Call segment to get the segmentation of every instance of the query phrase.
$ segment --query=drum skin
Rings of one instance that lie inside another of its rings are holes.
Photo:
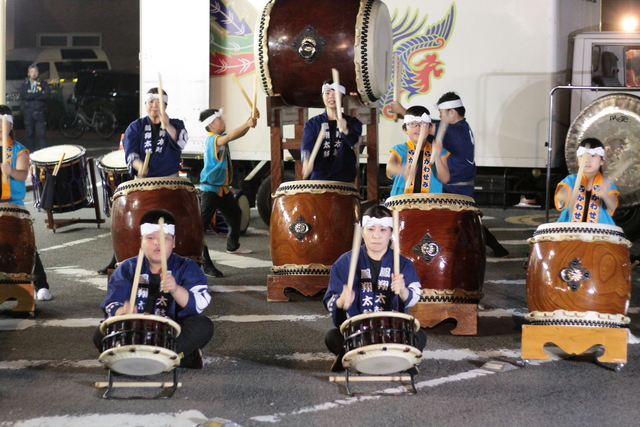
[[[617,314],[626,315],[629,304],[631,289],[631,271],[629,254],[627,244],[597,239],[586,241],[577,239],[551,240],[540,239],[544,234],[538,234],[535,238],[530,240],[531,246],[526,277],[527,302],[529,311],[551,312],[556,310],[577,311],[581,312],[593,311],[605,314]],[[563,280],[562,275],[563,270],[571,268],[570,263],[577,259],[581,265],[573,268],[584,269],[576,290],[572,290],[569,283]],[[555,223],[556,227],[570,227],[577,223]],[[603,226],[600,224],[580,224],[582,228]],[[584,271],[588,272],[588,278],[584,278]]]
[[[287,264],[303,265],[315,263],[330,266],[344,253],[351,250],[354,227],[359,218],[359,201],[354,186],[347,183],[328,181],[294,181],[281,184],[274,196],[270,225],[270,243],[272,260],[275,267]],[[337,189],[348,189],[347,194]]]
[[[101,178],[103,191],[103,211],[109,218],[111,211],[111,199],[115,193],[118,186],[124,182],[134,179],[129,172],[124,157],[124,150],[117,150],[102,156],[98,160],[97,164]]]
[[[198,261],[202,261],[204,232],[199,202],[195,187],[187,179],[179,178],[145,178],[127,182],[118,186],[116,193],[113,198],[111,231],[114,249],[117,260],[121,262],[138,254],[141,242],[139,222],[143,215],[153,209],[166,209],[174,215],[176,222],[176,232],[174,253]]]
[[[35,259],[36,249],[34,233],[32,222],[29,212],[22,206],[11,204],[2,204],[0,207],[0,272],[11,274],[24,274],[31,275],[35,265]]]
[[[471,206],[475,205],[472,198],[446,194],[407,194],[390,197],[384,204],[391,209],[399,210],[400,234],[400,253],[413,262],[423,289],[449,290],[460,289],[470,292],[481,292],[486,266],[486,252],[479,209],[475,208],[457,209],[460,203]]]

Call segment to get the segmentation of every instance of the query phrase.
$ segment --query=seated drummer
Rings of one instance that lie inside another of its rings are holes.
[[[331,368],[335,372],[343,370],[342,359],[345,353],[344,338],[339,329],[343,322],[351,317],[366,313],[385,311],[408,312],[408,308],[416,304],[420,298],[421,288],[419,279],[412,262],[400,254],[400,274],[396,276],[393,272],[394,252],[390,245],[393,227],[393,219],[390,211],[385,206],[374,206],[367,209],[362,219],[363,227],[362,235],[365,243],[360,248],[353,288],[350,292],[347,286],[352,251],[342,255],[332,266],[330,274],[330,282],[323,301],[326,309],[330,314],[335,327],[326,333],[325,342],[329,350],[337,356]],[[417,347],[421,352],[426,344],[426,333],[421,329],[417,334]]]
[[[202,349],[211,340],[214,330],[212,320],[201,314],[210,302],[211,298],[207,290],[207,280],[196,262],[184,257],[172,253],[175,246],[175,218],[168,210],[159,209],[147,212],[140,220],[141,244],[144,253],[135,306],[131,311],[130,298],[138,257],[127,259],[120,264],[109,280],[106,298],[100,306],[107,318],[132,313],[147,313],[170,318],[180,324],[181,332],[176,341],[176,351],[181,359],[180,367],[199,369],[203,367]],[[162,261],[160,257],[160,227],[158,223],[160,218],[165,218],[164,231],[168,273],[162,274]],[[94,343],[98,349],[102,350],[102,334],[98,328],[94,335]]]

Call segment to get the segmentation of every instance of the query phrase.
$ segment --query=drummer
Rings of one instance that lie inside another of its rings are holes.
[[[327,332],[325,342],[329,350],[337,356],[331,368],[335,372],[342,370],[342,358],[345,353],[344,338],[339,329],[343,322],[351,317],[366,313],[385,311],[394,311],[407,313],[409,308],[418,302],[421,291],[421,284],[412,262],[400,254],[400,275],[392,274],[394,267],[394,253],[390,245],[393,227],[393,219],[390,211],[385,206],[371,206],[362,217],[364,245],[360,247],[353,289],[349,291],[347,285],[352,251],[345,253],[332,265],[329,285],[323,300],[325,307],[330,314],[335,327]],[[426,333],[422,329],[417,333],[418,342],[416,346],[421,352],[426,344]]]
[[[132,313],[147,313],[167,317],[177,322],[181,327],[181,332],[176,341],[176,351],[181,359],[180,367],[199,369],[203,367],[202,349],[211,340],[214,330],[212,321],[202,313],[210,303],[211,298],[207,290],[207,280],[196,262],[172,253],[175,246],[175,218],[169,211],[161,209],[148,211],[140,220],[141,244],[144,253],[135,306],[130,308],[130,300],[138,256],[128,259],[119,264],[109,281],[105,299],[100,306],[107,318]],[[160,218],[164,218],[164,231],[168,273],[163,274],[160,247]],[[99,327],[94,334],[94,343],[98,349],[102,349],[102,334]]]
[[[0,138],[4,138],[1,123],[3,119],[7,121],[9,132],[7,136],[7,157],[6,161],[2,162],[1,168],[2,174],[10,177],[8,188],[8,192],[3,188],[0,204],[12,204],[24,207],[24,198],[26,195],[26,186],[25,182],[28,176],[29,160],[29,152],[20,142],[13,140],[13,119],[10,106],[4,105],[0,105]],[[34,282],[35,290],[35,299],[42,301],[47,301],[52,299],[45,271],[38,252],[36,251],[34,274],[37,280]]]
[[[139,178],[150,177],[176,177],[181,169],[181,153],[187,143],[188,135],[183,121],[178,119],[170,119],[166,112],[161,109],[158,88],[150,88],[145,97],[145,105],[147,116],[136,120],[129,125],[124,135],[123,144],[128,167],[131,175]],[[147,170],[143,170],[145,157],[150,155]],[[166,106],[168,103],[168,94],[163,90],[163,100]]]
[[[441,141],[434,143],[435,128],[428,109],[422,106],[411,106],[405,113],[402,128],[410,140],[405,143],[396,145],[390,149],[390,156],[386,168],[388,177],[393,178],[393,184],[391,192],[391,196],[407,193],[443,193],[443,183],[448,183],[450,174],[447,163],[448,151],[443,149]],[[416,161],[415,177],[410,177],[411,183],[407,188],[406,183],[408,167]],[[416,151],[422,127],[427,140],[423,142],[423,147],[416,160]],[[432,158],[436,159],[431,163]]]
[[[362,123],[356,118],[343,114],[342,119],[338,120],[338,114],[336,104],[336,89],[345,96],[346,90],[343,84],[336,88],[332,79],[324,81],[321,91],[325,108],[324,112],[308,120],[304,125],[301,149],[301,156],[303,164],[303,176],[308,176],[312,180],[325,180],[347,182],[354,183],[357,172],[356,167],[358,160],[355,148],[360,140],[362,132]],[[321,141],[321,146],[312,165],[310,163],[310,157],[317,140],[323,124],[327,124],[324,137]]]
[[[587,138],[580,142],[576,154],[579,162],[584,162],[584,168],[575,202],[570,209],[568,203],[577,179],[577,174],[569,175],[558,184],[555,194],[555,207],[562,212],[557,222],[579,222],[602,223],[615,225],[612,216],[618,205],[618,191],[614,183],[603,176],[602,167],[604,163],[605,151],[603,143],[595,138]]]

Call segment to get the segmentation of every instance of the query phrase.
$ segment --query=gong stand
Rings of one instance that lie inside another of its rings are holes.
[[[415,386],[415,377],[417,370],[413,368],[403,372],[401,372],[396,375],[368,375],[360,374],[347,368],[345,370],[345,376],[329,376],[329,382],[345,382],[346,391],[349,396],[353,396],[350,386],[350,382],[402,382],[411,381],[411,386],[410,393],[417,394],[417,390]]]
[[[135,378],[127,375],[115,373],[109,368],[108,371],[107,382],[95,382],[95,388],[107,388],[102,397],[105,399],[124,400],[133,399],[143,399],[147,400],[160,399],[164,399],[172,397],[176,390],[183,385],[177,381],[177,369],[174,368],[172,373],[173,381],[169,382],[132,381],[114,381],[114,375],[130,378]],[[115,388],[158,388],[162,390],[155,396],[149,397],[139,396],[118,397],[111,395]]]
[[[88,158],[87,161],[89,168],[89,176],[92,189],[93,200],[94,201],[83,207],[95,209],[95,219],[83,219],[79,218],[63,219],[54,219],[54,214],[53,210],[45,209],[47,215],[47,219],[45,219],[46,227],[48,229],[52,229],[55,234],[56,229],[79,223],[95,223],[100,229],[100,224],[105,223],[105,220],[101,218],[99,202],[97,189],[95,169],[95,162],[93,158]]]
[[[427,328],[431,328],[448,319],[453,319],[457,321],[456,327],[449,332],[453,335],[477,335],[477,318],[478,304],[468,303],[449,303],[427,302],[419,302],[409,308],[409,314],[413,315],[420,323],[421,327]]]
[[[280,96],[268,96],[267,101],[267,118],[270,131],[271,155],[271,192],[274,194],[284,179],[284,150],[289,150],[295,158],[295,174],[296,180],[302,180],[302,164],[299,153],[301,148],[304,125],[308,117],[308,108],[287,105]],[[369,206],[379,204],[378,171],[378,111],[377,106],[363,106],[355,95],[344,96],[342,101],[345,113],[360,120],[366,128],[366,135],[362,140],[366,146],[367,170],[366,177],[367,201],[362,203],[361,209],[365,209]],[[329,278],[328,274],[268,275],[267,280],[267,301],[287,301],[290,299],[284,294],[285,288],[292,288],[306,296],[312,296],[328,287]],[[284,138],[283,129],[284,125],[294,125],[294,138]],[[356,188],[360,187],[360,173],[356,177]]]
[[[606,352],[597,358],[598,362],[616,364],[615,371],[619,372],[627,361],[627,348],[628,328],[597,327],[550,325],[523,325],[522,332],[521,356],[526,367],[530,360],[545,360],[550,357],[543,349],[544,345],[548,343],[554,344],[568,354],[581,354],[595,345],[602,345]]]

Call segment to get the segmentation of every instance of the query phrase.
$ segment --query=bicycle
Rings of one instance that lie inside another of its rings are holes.
[[[104,110],[100,108],[95,109],[90,120],[87,114],[83,109],[79,102],[75,113],[66,113],[60,120],[60,128],[63,134],[68,138],[77,139],[87,130],[93,128],[101,139],[108,139],[114,134],[116,126],[116,120],[114,114],[110,111]]]

